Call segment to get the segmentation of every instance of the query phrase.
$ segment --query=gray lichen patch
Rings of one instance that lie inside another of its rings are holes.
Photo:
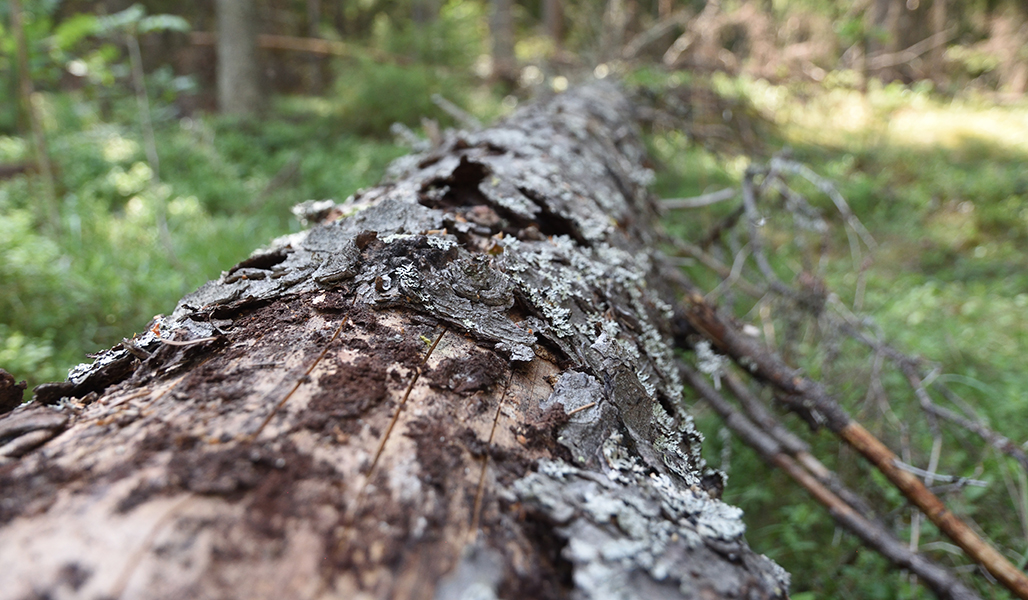
[[[720,598],[787,598],[789,575],[767,558],[755,555],[744,545],[741,512],[695,489],[679,487],[661,476],[649,476],[629,459],[613,464],[607,477],[560,462],[543,461],[537,471],[517,481],[513,486],[519,500],[554,524],[566,544],[561,555],[574,565],[575,599],[604,599],[703,598],[710,594]],[[739,563],[747,564],[748,570],[736,568]]]
[[[558,405],[570,416],[567,423],[561,430],[557,441],[569,449],[575,461],[584,465],[598,466],[601,457],[599,451],[612,428],[616,426],[616,412],[612,403],[606,401],[606,393],[602,384],[594,377],[585,373],[569,371],[560,376],[552,394],[539,405],[544,412]]]
[[[646,228],[618,228],[620,222],[642,223],[654,213],[633,166],[643,151],[623,119],[631,110],[615,89],[601,87],[555,98],[550,105],[530,110],[484,132],[448,132],[442,148],[395,164],[392,183],[365,191],[345,205],[362,207],[356,213],[283,239],[181,300],[166,325],[169,330],[186,328],[191,336],[210,334],[209,315],[217,307],[239,307],[342,285],[358,287],[358,301],[383,308],[403,303],[451,324],[516,361],[530,361],[540,337],[561,351],[568,360],[597,375],[616,367],[618,377],[633,376],[652,400],[660,396],[673,403],[679,398],[679,380],[659,325],[665,303],[646,283],[652,271],[644,241],[632,238]],[[489,206],[513,219],[501,239],[488,240],[497,225],[461,227],[471,215],[460,203]],[[371,245],[358,239],[364,231],[378,234]],[[475,250],[492,245],[500,256],[477,254]],[[442,186],[448,190],[438,197],[428,192]],[[547,239],[533,239],[541,233],[553,232]],[[448,223],[457,236],[444,233]],[[606,110],[613,101],[618,111]]]

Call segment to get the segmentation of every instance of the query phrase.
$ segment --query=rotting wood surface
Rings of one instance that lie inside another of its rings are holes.
[[[389,181],[321,214],[325,221],[259,252],[181,301],[172,315],[72,372],[67,382],[37,387],[34,401],[0,418],[0,598],[583,598],[785,598],[789,576],[746,546],[741,511],[717,500],[723,479],[699,458],[701,438],[681,409],[680,379],[669,345],[672,296],[661,279],[643,151],[632,123],[632,106],[616,87],[596,84],[534,105],[489,130],[447,133],[439,148],[396,162]]]

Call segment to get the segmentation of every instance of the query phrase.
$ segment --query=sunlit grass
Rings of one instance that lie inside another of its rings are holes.
[[[954,102],[948,105],[917,108],[911,107],[894,111],[890,116],[887,128],[887,140],[891,144],[943,148],[957,152],[969,144],[979,146],[990,145],[1001,151],[1028,153],[1028,104],[1005,107],[981,107]]]

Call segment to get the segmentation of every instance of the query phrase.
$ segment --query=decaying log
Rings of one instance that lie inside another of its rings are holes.
[[[181,301],[172,314],[72,372],[67,382],[37,387],[33,401],[0,418],[0,565],[0,597],[105,598],[785,598],[789,577],[778,566],[747,548],[741,511],[718,500],[724,479],[699,457],[701,438],[683,412],[678,369],[669,344],[674,297],[654,245],[655,204],[644,188],[643,150],[632,126],[632,105],[613,86],[594,86],[552,98],[480,133],[449,132],[434,150],[397,161],[388,182],[340,205],[312,207],[322,223],[258,252]]]

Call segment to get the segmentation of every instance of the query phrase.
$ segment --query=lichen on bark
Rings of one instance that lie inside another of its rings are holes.
[[[6,484],[23,485],[53,463],[75,469],[67,443],[138,397],[144,411],[103,439],[91,438],[81,448],[116,445],[135,453],[122,478],[87,475],[67,506],[83,508],[105,489],[132,490],[108,519],[115,524],[164,499],[196,494],[216,501],[182,500],[228,520],[222,532],[269,526],[283,556],[307,545],[319,559],[307,565],[319,585],[281,584],[298,598],[354,595],[431,597],[450,598],[465,580],[498,597],[611,598],[786,597],[787,574],[746,547],[740,512],[717,499],[723,481],[700,457],[701,437],[683,410],[679,376],[669,344],[673,292],[662,279],[644,151],[633,125],[631,102],[613,85],[593,85],[534,104],[486,131],[448,131],[438,147],[394,163],[388,181],[318,214],[343,216],[280,239],[181,300],[170,316],[156,319],[148,331],[75,370],[69,381],[41,390],[36,404],[62,402],[72,423],[42,450],[0,473]],[[218,561],[183,549],[178,558],[205,561],[189,585],[270,560],[258,552]],[[0,541],[24,541],[32,526],[0,528]],[[16,520],[36,498],[28,493],[7,515]],[[159,422],[166,428],[160,435],[131,429]],[[267,572],[288,580],[289,566],[276,563]],[[50,506],[39,519],[64,523]],[[98,582],[117,579],[96,565]],[[488,577],[474,578],[475,565],[487,565]],[[210,339],[194,347],[165,343]]]

